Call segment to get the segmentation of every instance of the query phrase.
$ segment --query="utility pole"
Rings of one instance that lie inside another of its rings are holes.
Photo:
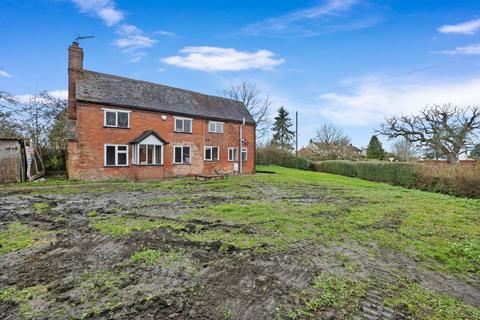
[[[297,158],[298,156],[298,111],[296,111],[296,123],[295,138],[296,142],[295,140],[295,154]]]

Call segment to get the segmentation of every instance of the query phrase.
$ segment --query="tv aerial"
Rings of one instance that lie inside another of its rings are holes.
[[[79,40],[90,39],[96,37],[92,35],[83,36],[79,35],[77,35],[76,39],[75,37],[75,42],[78,42]]]

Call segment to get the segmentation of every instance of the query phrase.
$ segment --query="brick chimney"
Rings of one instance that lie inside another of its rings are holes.
[[[72,42],[68,50],[68,118],[74,120],[76,119],[76,96],[75,92],[76,88],[76,81],[82,78],[83,70],[83,49],[79,47],[78,42]]]

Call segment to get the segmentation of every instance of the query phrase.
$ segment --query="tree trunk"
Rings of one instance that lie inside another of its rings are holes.
[[[448,154],[447,155],[447,163],[451,165],[457,165],[459,161],[459,159],[458,154],[454,153],[450,153]]]

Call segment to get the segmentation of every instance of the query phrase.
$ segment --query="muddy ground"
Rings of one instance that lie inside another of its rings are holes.
[[[187,195],[183,188],[133,188],[123,185],[80,185],[71,190],[66,187],[43,187],[30,190],[5,188],[0,192],[0,229],[16,222],[42,232],[28,247],[0,255],[0,291],[4,292],[0,304],[0,319],[71,319],[259,319],[292,318],[339,319],[345,318],[372,319],[405,319],[414,317],[403,307],[391,308],[384,303],[392,288],[400,283],[411,282],[439,293],[445,293],[473,306],[480,307],[480,289],[475,282],[427,269],[411,258],[371,245],[363,245],[347,238],[340,243],[323,245],[307,240],[298,242],[288,250],[272,252],[238,248],[224,245],[221,241],[191,241],[184,235],[195,232],[198,228],[229,232],[240,226],[222,223],[191,220],[186,222],[179,218],[186,213],[214,204],[250,201],[255,198],[288,200],[292,203],[336,202],[336,199],[320,188],[302,190],[301,196],[287,187],[258,184],[249,195],[224,192],[220,189],[206,188],[199,182],[191,182]],[[312,293],[312,283],[319,274],[343,275],[348,273],[358,279],[364,279],[370,283],[357,304],[352,303],[352,308],[319,308],[306,315],[288,312],[303,305],[302,299]],[[146,231],[134,231],[127,235],[105,234],[92,227],[92,220],[118,216],[167,221],[166,225]],[[131,257],[141,249],[151,249],[172,254],[160,263],[135,262]],[[241,226],[248,232],[255,233],[255,226]],[[183,224],[179,228],[168,225],[179,221]]]

